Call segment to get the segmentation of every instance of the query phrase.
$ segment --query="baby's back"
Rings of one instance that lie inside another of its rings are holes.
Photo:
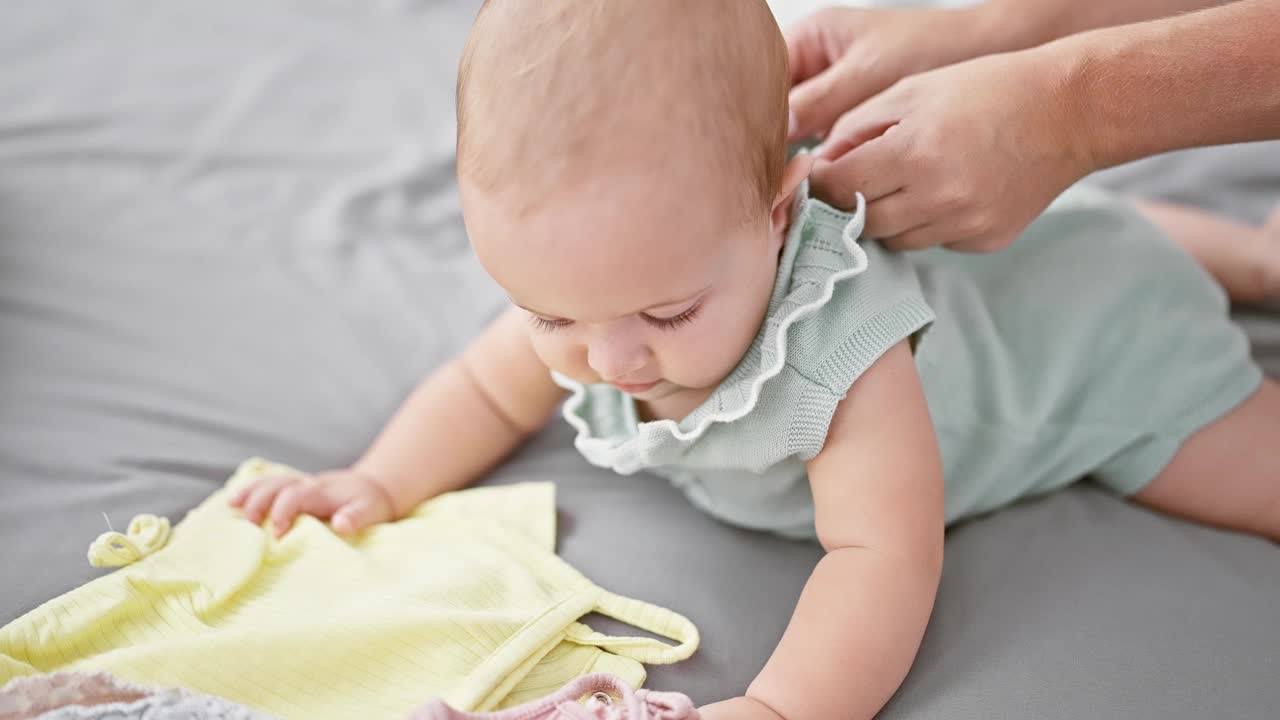
[[[1081,186],[1066,192],[1006,252],[975,256],[934,249],[914,256],[923,292],[938,316],[917,347],[917,363],[942,451],[947,482],[947,521],[990,510],[1022,497],[1054,490],[1089,474],[1121,494],[1132,494],[1154,478],[1186,437],[1239,403],[1257,385],[1258,371],[1250,362],[1245,335],[1228,321],[1226,295],[1195,262],[1124,200]]]

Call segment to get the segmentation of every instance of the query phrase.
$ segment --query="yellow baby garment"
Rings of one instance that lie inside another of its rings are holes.
[[[496,710],[546,695],[583,673],[610,672],[639,687],[645,678],[643,663],[671,663],[690,656],[699,642],[695,626],[674,612],[606,592],[554,555],[554,486],[547,482],[468,490],[434,498],[401,522],[377,526],[349,539],[336,536],[325,523],[306,515],[282,538],[248,522],[226,502],[231,493],[262,475],[287,470],[261,460],[249,460],[226,484],[169,531],[167,523],[139,518],[125,535],[105,535],[90,552],[100,562],[133,563],[49,602],[0,629],[0,687],[14,676],[64,670],[103,671],[143,684],[187,687],[291,718],[398,718],[430,697],[441,697],[458,710]],[[649,638],[618,638],[598,634],[576,621],[590,612],[599,612],[679,642],[675,647]]]

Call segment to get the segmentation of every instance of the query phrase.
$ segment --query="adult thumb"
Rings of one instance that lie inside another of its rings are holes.
[[[789,139],[793,141],[809,137],[825,135],[843,114],[871,96],[879,89],[874,84],[870,75],[862,72],[853,61],[844,58],[818,74],[793,87],[788,98],[791,110]]]

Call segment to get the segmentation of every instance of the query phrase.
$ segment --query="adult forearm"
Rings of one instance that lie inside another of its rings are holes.
[[[918,558],[896,557],[867,548],[841,548],[828,553],[817,565],[799,600],[791,622],[772,657],[748,691],[748,696],[759,700],[787,720],[826,720],[830,718],[872,719],[899,686],[913,662],[932,609],[941,570],[940,562],[920,562]]]
[[[1157,19],[1223,4],[1227,0],[988,0],[975,8],[981,20],[979,25],[990,40],[990,52],[1013,51],[1032,47],[1084,31]]]
[[[1057,54],[1062,69],[1061,90],[1071,109],[1071,122],[1094,170],[1159,153],[1189,147],[1280,138],[1280,0],[1244,0],[1236,3],[1168,19],[1089,32],[1061,40],[1031,51]]]

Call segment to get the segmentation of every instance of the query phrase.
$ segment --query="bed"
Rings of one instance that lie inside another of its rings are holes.
[[[269,0],[249,2],[44,0],[4,5],[0,24],[0,624],[95,576],[84,555],[95,535],[144,511],[178,518],[221,484],[241,459],[257,454],[316,471],[352,461],[418,379],[465,343],[504,303],[468,252],[452,175],[454,66],[477,0]],[[941,593],[916,666],[882,718],[1276,718],[1280,701],[1280,548],[1263,540],[1187,524],[1140,509],[1086,484],[951,528]],[[709,701],[742,691],[774,647],[819,548],[721,526],[689,507],[677,492],[653,476],[618,477],[587,465],[572,448],[570,428],[555,422],[484,482],[554,480],[559,486],[559,553],[601,586],[677,609],[699,624],[702,650],[682,665],[652,668],[649,685]],[[1257,222],[1280,197],[1280,142],[1181,153],[1110,171],[1096,181],[1137,194],[1189,202]],[[1269,373],[1280,374],[1280,307],[1238,310]]]

